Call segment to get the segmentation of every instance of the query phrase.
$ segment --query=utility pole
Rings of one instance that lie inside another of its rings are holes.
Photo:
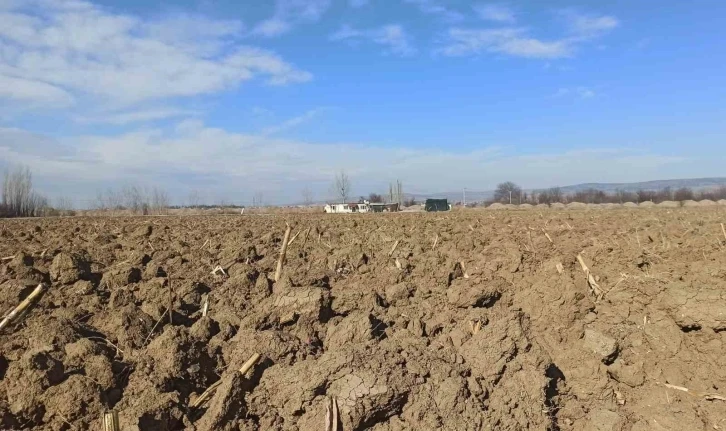
[[[509,204],[512,204],[512,192],[510,189],[509,194]]]
[[[466,188],[463,188],[463,206],[466,207]]]

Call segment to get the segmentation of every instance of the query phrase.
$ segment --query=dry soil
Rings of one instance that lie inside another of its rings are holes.
[[[504,212],[475,211],[439,214],[399,214],[37,219],[0,221],[0,257],[15,256],[0,263],[0,311],[10,311],[42,281],[50,290],[24,319],[0,333],[0,429],[97,430],[104,410],[116,409],[123,430],[324,430],[327,399],[337,397],[342,430],[565,430],[618,431],[726,429],[726,344],[726,238],[721,229],[726,209],[714,207]],[[279,282],[272,280],[287,221],[294,227],[285,267]],[[216,393],[198,409],[189,406],[205,389],[220,381]],[[236,371],[254,352],[262,355],[260,362],[243,377]],[[577,260],[578,253],[591,271],[591,284]]]

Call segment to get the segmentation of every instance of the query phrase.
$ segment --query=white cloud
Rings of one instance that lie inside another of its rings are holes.
[[[402,25],[392,24],[376,28],[360,30],[344,25],[336,32],[331,35],[330,39],[334,41],[353,41],[366,40],[385,47],[385,52],[397,55],[406,56],[415,53],[415,49],[412,45],[409,37]]]
[[[610,31],[619,26],[619,21],[616,17],[608,15],[590,15],[581,13],[571,10],[565,10],[560,13],[565,19],[568,26],[571,32],[582,37],[593,37],[601,35]]]
[[[555,97],[560,97],[573,95],[582,99],[589,99],[597,96],[597,93],[592,89],[588,87],[581,86],[572,88],[563,87],[558,89],[554,96]]]
[[[292,26],[289,22],[278,18],[270,18],[260,23],[255,27],[254,32],[255,34],[267,37],[273,37],[281,35],[291,30]]]
[[[285,61],[280,57],[262,49],[247,47],[238,49],[235,54],[231,55],[227,58],[227,64],[236,69],[245,70],[255,73],[269,75],[267,82],[273,85],[284,85],[290,83],[309,81],[313,76],[308,72],[300,70]]]
[[[603,35],[618,26],[618,20],[611,16],[586,15],[567,10],[560,12],[560,16],[564,17],[566,21],[566,35],[562,37],[552,38],[548,40],[536,38],[530,35],[530,30],[525,27],[482,28],[466,28],[454,27],[449,29],[440,46],[434,52],[449,56],[461,56],[476,55],[483,52],[498,53],[519,57],[547,59],[554,59],[572,56],[583,44]]]
[[[171,16],[167,16],[155,21],[150,21],[146,23],[148,37],[162,42],[183,50],[189,50],[192,54],[213,56],[227,47],[233,47],[234,41],[243,35],[244,25],[240,20],[230,20],[212,19],[202,16],[198,16],[182,13],[178,13]]]
[[[595,97],[596,95],[595,91],[585,87],[579,87],[576,89],[579,96],[586,99]]]
[[[294,117],[274,126],[267,127],[261,131],[261,136],[268,136],[280,133],[289,130],[307,122],[311,120],[315,117],[320,113],[320,109],[316,109],[305,112],[304,114]]]
[[[51,100],[68,102],[71,98],[93,104],[116,105],[130,105],[148,101],[209,94],[232,88],[245,81],[261,77],[272,85],[309,81],[312,75],[286,62],[273,52],[240,44],[239,38],[244,26],[237,20],[220,20],[181,14],[152,20],[116,13],[84,1],[30,0],[8,6],[6,11],[0,13],[0,76],[24,80],[24,97],[40,102]],[[3,92],[3,96],[18,98],[21,90],[14,90],[13,96]]]
[[[57,108],[70,106],[74,103],[74,99],[72,95],[63,89],[39,80],[30,80],[17,77],[13,77],[0,74],[0,99],[9,99],[14,102],[19,102],[22,104],[26,104],[34,105],[38,107],[50,107]]]
[[[516,20],[514,12],[507,6],[499,4],[482,4],[473,6],[474,11],[478,14],[481,19],[504,23],[512,23]]]
[[[23,163],[31,166],[40,188],[74,184],[73,192],[79,196],[93,196],[97,190],[130,182],[165,187],[178,196],[184,196],[189,185],[202,181],[231,200],[244,202],[249,191],[264,191],[267,201],[274,203],[296,201],[301,186],[310,185],[318,196],[324,196],[333,175],[343,167],[353,179],[356,193],[366,193],[382,189],[394,177],[402,179],[408,191],[431,192],[457,190],[464,184],[487,191],[503,180],[513,180],[528,188],[593,181],[634,181],[669,176],[673,167],[692,166],[694,174],[706,172],[696,167],[702,160],[689,161],[681,157],[638,151],[634,148],[577,150],[523,155],[509,155],[496,148],[485,148],[471,151],[372,145],[349,143],[321,144],[273,138],[268,136],[239,134],[209,127],[197,120],[183,122],[174,130],[143,129],[115,136],[76,136],[56,140],[15,129],[0,129],[0,159],[10,163]],[[441,166],[456,167],[442,170]]]
[[[438,53],[449,56],[461,56],[474,55],[482,52],[501,53],[514,56],[533,58],[558,58],[570,56],[572,52],[571,44],[563,40],[543,41],[528,36],[526,30],[522,28],[476,29],[451,28],[448,33],[445,45],[437,50]]]
[[[406,3],[417,6],[420,11],[425,14],[437,15],[449,22],[456,22],[464,20],[464,15],[461,13],[445,6],[441,5],[439,1],[435,0],[402,0]]]
[[[151,122],[166,119],[180,117],[190,117],[200,115],[198,111],[180,109],[167,107],[153,108],[140,110],[113,112],[90,116],[77,116],[74,120],[79,123],[84,124],[101,124],[124,125],[135,123]]]
[[[345,40],[363,37],[365,31],[355,29],[349,25],[343,24],[339,30],[334,33],[330,35],[330,40],[335,41]]]
[[[297,25],[307,22],[314,22],[318,21],[331,5],[331,0],[276,0],[274,13],[272,17],[263,21],[256,25],[252,32],[256,35],[266,37],[275,37],[286,33],[290,31]]]

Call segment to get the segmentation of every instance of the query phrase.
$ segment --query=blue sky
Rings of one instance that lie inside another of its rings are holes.
[[[310,188],[317,199],[329,198],[331,178],[343,168],[352,178],[356,195],[386,190],[388,182],[401,178],[407,191],[487,190],[508,179],[530,188],[589,182],[617,182],[723,175],[726,85],[725,30],[726,3],[718,1],[602,1],[320,0],[231,1],[187,0],[161,6],[152,1],[0,0],[0,165],[25,164],[33,170],[38,188],[53,197],[72,196],[79,206],[89,205],[98,190],[129,184],[166,189],[179,204],[195,189],[210,203],[223,199],[245,204],[260,192],[268,204],[300,201],[302,188]]]

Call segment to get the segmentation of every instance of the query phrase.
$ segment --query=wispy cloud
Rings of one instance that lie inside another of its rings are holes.
[[[136,123],[152,122],[159,120],[182,117],[191,117],[200,115],[199,111],[187,110],[166,107],[145,109],[129,111],[113,112],[89,116],[78,116],[73,119],[80,124],[99,124],[126,125]]]
[[[423,13],[438,16],[447,21],[452,22],[456,22],[461,21],[465,18],[463,14],[448,7],[442,5],[440,1],[436,0],[402,0],[406,3],[414,5]]]
[[[573,49],[568,42],[562,40],[544,41],[527,36],[527,30],[523,28],[475,29],[453,28],[448,32],[446,44],[435,52],[449,56],[464,56],[478,54],[482,52],[499,53],[520,57],[537,58],[558,58],[570,56]]]
[[[507,6],[500,4],[479,4],[472,7],[479,17],[485,20],[503,23],[512,23],[516,21],[515,15],[512,9]]]
[[[69,92],[57,86],[45,82],[41,80],[32,80],[0,74],[0,99],[8,99],[15,103],[29,107],[61,108],[70,106],[74,104],[74,98]]]
[[[563,87],[558,89],[554,96],[554,97],[575,96],[582,99],[588,99],[596,97],[597,93],[592,89],[588,87],[580,86],[572,88]]]
[[[330,39],[334,41],[355,41],[366,40],[385,47],[385,52],[397,55],[406,56],[415,53],[415,49],[410,42],[410,38],[405,30],[401,25],[393,24],[389,24],[378,28],[359,30],[347,25],[342,26],[339,30],[331,35]]]
[[[21,99],[40,103],[50,101],[62,106],[73,103],[89,107],[102,105],[127,106],[153,101],[210,94],[233,88],[245,81],[260,78],[273,85],[280,85],[311,80],[311,74],[292,65],[273,52],[241,44],[239,38],[243,26],[241,22],[230,20],[216,20],[188,15],[174,15],[152,20],[130,15],[119,14],[85,1],[29,0],[22,3],[10,4],[0,16],[0,75],[2,79],[0,98]]]
[[[581,37],[597,37],[614,29],[619,26],[620,22],[616,17],[609,15],[598,15],[586,14],[572,10],[564,10],[559,13],[565,20],[570,32]]]
[[[294,27],[302,23],[318,21],[331,5],[331,0],[275,0],[275,9],[272,17],[259,23],[253,29],[253,34],[265,37],[276,37],[291,31]]]
[[[253,33],[257,35],[268,37],[273,37],[281,35],[286,33],[290,31],[293,25],[288,21],[284,19],[274,17],[269,19],[268,19],[261,22],[254,28]]]
[[[261,136],[269,136],[281,133],[294,128],[311,120],[317,116],[321,111],[320,109],[316,109],[305,112],[304,114],[294,117],[276,125],[265,128],[261,131]]]
[[[449,29],[441,44],[434,52],[449,56],[462,56],[475,55],[483,53],[498,53],[518,57],[548,59],[554,59],[572,56],[582,45],[610,31],[620,25],[615,17],[602,15],[586,15],[570,11],[563,11],[559,15],[565,18],[566,34],[561,37],[546,39],[537,38],[531,35],[530,29],[526,27],[480,28],[468,28],[454,27]]]

